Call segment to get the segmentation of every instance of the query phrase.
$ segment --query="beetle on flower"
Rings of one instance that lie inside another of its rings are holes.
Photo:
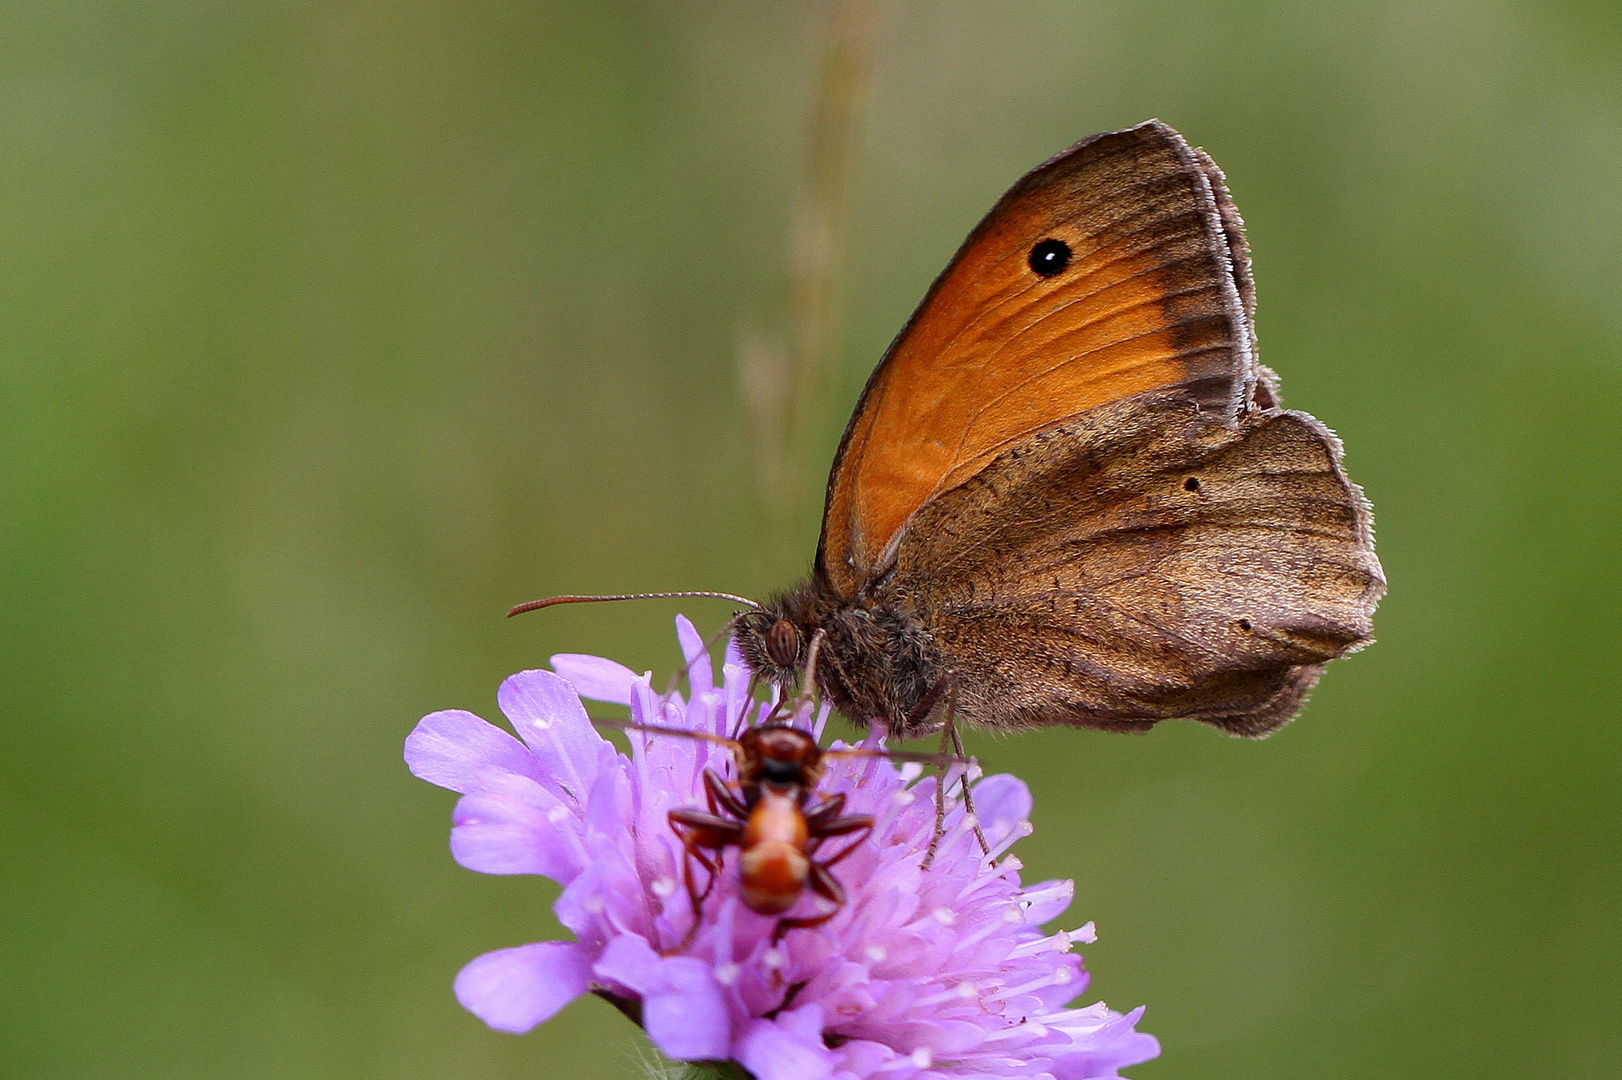
[[[874,756],[830,758],[818,789],[873,819],[872,830],[838,865],[846,901],[830,913],[826,900],[809,889],[789,915],[816,923],[781,934],[778,917],[751,910],[740,889],[734,858],[724,858],[703,903],[695,908],[683,887],[684,848],[668,813],[704,802],[704,770],[728,773],[731,751],[717,741],[632,732],[628,757],[595,730],[580,698],[629,704],[632,722],[730,737],[738,717],[765,711],[747,698],[748,673],[731,649],[718,687],[700,635],[682,618],[677,633],[689,662],[691,698],[655,695],[649,680],[610,660],[569,654],[552,658],[555,671],[526,671],[504,682],[498,701],[519,739],[465,711],[444,711],[425,716],[406,742],[406,759],[414,775],[462,794],[453,818],[452,853],[463,866],[486,873],[544,875],[564,886],[554,911],[576,940],[532,943],[484,954],[456,977],[457,999],[494,1029],[527,1032],[590,990],[638,1019],[657,1048],[678,1061],[734,1061],[760,1080],[1005,1077],[1102,1080],[1159,1053],[1155,1039],[1134,1029],[1141,1009],[1122,1015],[1100,1004],[1068,1008],[1088,980],[1072,943],[1093,941],[1092,926],[1049,935],[1039,928],[1069,905],[1073,883],[1057,880],[1023,888],[1010,846],[1029,831],[1029,791],[1013,776],[989,776],[974,786],[975,801],[991,853],[984,854],[961,805],[950,812],[932,864],[922,868],[933,830],[934,778]]]

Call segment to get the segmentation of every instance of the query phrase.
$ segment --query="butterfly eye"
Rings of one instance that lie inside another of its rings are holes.
[[[1071,258],[1072,253],[1070,247],[1062,241],[1055,239],[1046,239],[1033,246],[1028,257],[1028,263],[1032,271],[1044,278],[1055,276],[1066,268]]]
[[[777,619],[767,631],[765,638],[766,651],[770,660],[779,667],[784,668],[794,666],[799,659],[801,635],[797,627],[791,622],[785,619]]]

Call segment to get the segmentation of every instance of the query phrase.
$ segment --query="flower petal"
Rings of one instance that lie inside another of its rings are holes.
[[[690,689],[690,698],[695,698],[713,688],[714,673],[703,637],[684,615],[677,615],[675,622],[677,635],[688,670]]]
[[[615,983],[634,993],[641,994],[657,983],[657,973],[661,958],[648,941],[639,935],[628,934],[616,938],[607,945],[593,966],[594,973],[601,979]]]
[[[738,636],[734,634],[728,638],[723,658],[723,668],[730,668],[739,673],[738,680],[741,684],[747,676],[747,666],[744,660]]]
[[[1057,1056],[1052,1063],[1052,1072],[1057,1080],[1117,1080],[1118,1070],[1158,1057],[1160,1050],[1158,1040],[1151,1035],[1135,1031],[1134,1027],[1145,1010],[1142,1006],[1124,1015],[1109,1014],[1106,1020],[1096,1028],[1081,1035],[1087,1042],[1087,1050]],[[1071,1032],[1073,1038],[1079,1033]]]
[[[823,1044],[821,1038],[822,1013],[821,1006],[813,1003],[779,1015],[776,1020],[758,1019],[750,1025],[739,1042],[735,1056],[758,1080],[819,1080],[831,1076],[835,1062],[834,1056]]]
[[[412,774],[431,783],[465,794],[482,788],[481,776],[491,771],[504,772],[539,780],[540,775],[537,763],[525,746],[506,732],[468,712],[460,710],[445,710],[425,715],[405,741],[405,759]]]
[[[643,1001],[643,1023],[650,1041],[673,1059],[690,1061],[725,1058],[730,1054],[731,1020],[725,995],[710,966],[698,958],[678,956],[664,959],[659,968],[660,988],[646,994]]]
[[[452,854],[460,864],[475,871],[494,874],[540,874],[568,885],[585,864],[578,819],[558,796],[524,777],[503,777],[486,790],[465,796],[455,808],[451,841]]]
[[[1022,889],[1019,901],[1024,910],[1024,917],[1028,926],[1039,926],[1055,918],[1068,908],[1074,894],[1074,880],[1055,879]]]
[[[1010,835],[1022,821],[1028,820],[1032,810],[1033,802],[1028,786],[1012,774],[996,774],[983,779],[973,787],[973,797],[981,825],[988,842],[995,847]]]
[[[464,967],[455,980],[455,992],[459,1002],[493,1029],[521,1034],[547,1020],[589,988],[590,962],[582,945],[571,942],[541,942],[500,950],[482,955]]]
[[[897,1052],[884,1044],[864,1039],[855,1039],[844,1043],[834,1053],[836,1064],[836,1076],[842,1078],[847,1076],[866,1077],[878,1074],[884,1065],[900,1056]]]
[[[553,669],[573,686],[580,697],[593,700],[622,704],[629,704],[632,683],[638,677],[631,669],[611,660],[584,654],[555,654],[550,659]]]
[[[571,683],[553,671],[530,670],[506,678],[498,692],[498,704],[539,764],[544,777],[562,785],[578,801],[584,800],[596,778],[599,760],[599,748],[607,742],[592,726],[578,695]]]
[[[695,957],[661,957],[643,937],[628,934],[611,941],[593,968],[599,978],[621,985],[642,997],[643,1025],[650,1040],[672,1059],[690,1061],[728,1058],[730,1054],[731,1019],[723,991],[710,966]]]

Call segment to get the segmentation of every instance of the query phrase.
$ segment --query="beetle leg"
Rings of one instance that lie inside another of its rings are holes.
[[[873,818],[868,815],[851,815],[837,819],[818,831],[813,838],[814,843],[813,852],[819,850],[823,840],[834,837],[856,834],[849,844],[833,855],[815,860],[816,864],[826,869],[831,867],[849,855],[866,840],[874,825]]]
[[[685,853],[684,864],[684,876],[696,918],[703,900],[711,890],[719,873],[719,858],[714,861],[700,849],[709,847],[718,853],[727,846],[736,846],[742,842],[744,831],[742,823],[692,809],[677,809],[669,812],[668,817],[672,827],[682,841]],[[709,871],[709,879],[702,893],[698,891],[693,879],[691,861],[696,861]]]
[[[773,942],[779,941],[789,930],[819,926],[828,921],[842,909],[846,902],[846,894],[844,888],[822,863],[812,862],[808,885],[817,894],[833,904],[831,910],[816,916],[781,919],[774,931]]]
[[[691,942],[701,923],[703,903],[713,889],[720,873],[721,854],[725,847],[739,845],[744,837],[744,825],[740,822],[689,808],[671,810],[667,818],[683,844],[683,878],[693,912],[693,922],[676,951],[684,950]],[[702,891],[697,888],[693,866],[696,861],[708,871],[707,881]],[[706,847],[716,852],[714,860],[705,852]]]
[[[826,800],[804,814],[808,830],[814,833],[818,831],[823,823],[837,819],[842,812],[847,796],[843,793],[837,793],[829,796]]]
[[[749,811],[747,807],[743,804],[719,775],[707,767],[704,771],[704,784],[710,811],[715,814],[726,813],[740,819],[747,819]]]
[[[865,834],[873,828],[874,820],[870,814],[851,814],[820,823],[810,831],[811,839],[815,841],[838,836],[844,836],[859,831],[863,831],[863,836],[857,838],[857,842],[865,838]]]

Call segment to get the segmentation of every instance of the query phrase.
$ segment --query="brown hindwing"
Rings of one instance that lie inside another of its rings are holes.
[[[1060,723],[1102,728],[1137,729],[1167,718],[1198,719],[1238,735],[1262,736],[1294,716],[1324,662],[1370,642],[1372,610],[1385,589],[1365,501],[1341,469],[1338,441],[1307,414],[1276,410],[1250,413],[1232,427],[1212,419],[1189,396],[1157,391],[1095,409],[1027,439],[967,483],[924,507],[902,537],[894,572],[877,597],[929,630],[942,667],[958,676],[958,712],[969,723],[1004,728]]]

